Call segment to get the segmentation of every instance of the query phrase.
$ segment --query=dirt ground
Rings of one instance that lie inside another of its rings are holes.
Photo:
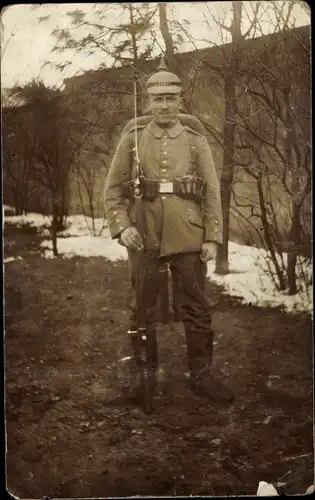
[[[205,495],[209,496],[254,495],[260,480],[277,483],[279,493],[301,494],[314,482],[313,429],[312,329],[311,320],[303,315],[291,315],[276,309],[262,309],[243,305],[223,294],[217,286],[208,283],[209,298],[214,305],[213,321],[217,333],[214,369],[235,392],[235,402],[229,407],[220,407],[191,394],[185,383],[184,373],[187,369],[184,333],[181,324],[159,325],[159,352],[164,374],[154,414],[146,415],[121,392],[124,382],[124,364],[116,361],[131,354],[126,333],[128,325],[128,275],[126,262],[112,263],[100,258],[44,259],[40,254],[38,237],[31,232],[5,227],[5,256],[19,255],[24,258],[5,265],[5,364],[7,463],[7,489],[20,498],[77,497]]]

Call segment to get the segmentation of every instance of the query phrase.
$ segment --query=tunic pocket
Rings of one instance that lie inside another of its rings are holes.
[[[187,216],[188,219],[190,223],[194,225],[199,227],[204,228],[204,223],[203,216],[191,210],[189,210]]]

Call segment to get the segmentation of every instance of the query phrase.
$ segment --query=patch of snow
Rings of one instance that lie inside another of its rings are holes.
[[[103,218],[95,218],[94,220],[90,217],[82,215],[73,215],[67,217],[66,222],[67,228],[60,234],[63,236],[81,236],[94,235],[92,234],[98,235],[103,234],[104,229],[108,227],[107,221]]]
[[[54,259],[56,258],[53,253],[51,249],[47,248],[46,248],[43,253],[43,257],[47,259]],[[51,242],[50,243],[49,241],[48,246],[52,247]],[[43,247],[44,246],[43,243],[41,246]],[[45,245],[45,246],[47,246],[47,242]],[[57,257],[60,258],[60,256]]]
[[[82,215],[74,215],[66,217],[66,229],[60,233],[60,236],[81,236],[93,234],[93,223],[95,234],[97,235],[101,234],[104,228],[108,227],[107,221],[103,218],[95,218],[94,220],[90,217]],[[26,226],[37,227],[44,236],[50,234],[48,228],[51,225],[52,217],[36,213],[29,213],[25,215],[11,215],[5,216],[5,221],[18,227]]]
[[[9,223],[18,227],[28,226],[32,227],[36,227],[39,229],[49,226],[51,223],[51,217],[36,213],[28,213],[28,214],[8,216],[5,216],[4,222]]]
[[[125,357],[124,357],[120,359],[119,358],[119,362],[124,362],[132,360],[132,357],[131,356],[127,356]]]
[[[300,275],[302,266],[307,280],[311,284],[305,288],[303,279],[298,279],[298,285],[301,289],[300,293],[290,297],[287,290],[278,292],[271,278],[267,263],[268,259],[267,251],[263,249],[239,244],[233,242],[229,242],[229,257],[230,273],[223,276],[215,274],[215,261],[210,261],[207,265],[207,275],[211,281],[219,285],[223,286],[226,294],[239,298],[245,303],[262,307],[266,306],[272,307],[283,306],[284,310],[289,311],[301,310],[305,311],[312,312],[313,308],[312,299],[312,287],[311,283],[312,273],[312,267],[310,263],[308,266],[302,265],[301,259],[297,268],[297,274]],[[283,258],[287,259],[285,253]]]
[[[2,208],[4,216],[5,215],[10,214],[14,215],[15,213],[15,208],[9,205],[3,204]]]
[[[20,260],[20,261],[24,259],[20,256],[16,256],[18,257],[10,257],[4,258],[4,264],[5,264],[16,261],[16,260]]]
[[[243,245],[229,241],[229,253],[230,273],[224,276],[215,274],[215,261],[210,261],[207,265],[207,275],[210,280],[223,287],[224,293],[241,299],[243,303],[264,307],[282,307],[284,311],[292,312],[297,311],[306,311],[312,314],[313,308],[312,269],[311,263],[306,265],[300,257],[298,261],[297,270],[298,278],[297,282],[300,292],[290,297],[287,290],[279,292],[275,286],[268,267],[268,255],[265,249]],[[64,259],[76,256],[89,257],[103,257],[114,262],[127,259],[127,250],[116,241],[111,239],[107,224],[103,217],[94,220],[96,237],[92,233],[92,218],[81,215],[73,215],[66,218],[66,229],[59,234],[58,243],[58,250]],[[6,216],[4,220],[19,226],[28,224],[39,228],[44,236],[50,236],[47,228],[51,222],[51,217],[32,213],[27,215],[17,216]],[[54,258],[52,251],[52,243],[49,238],[41,243],[45,258]],[[285,253],[282,258],[287,258]],[[277,257],[280,264],[280,256]]]
[[[127,251],[125,247],[119,245],[117,241],[111,239],[108,233],[108,230],[104,230],[102,236],[82,235],[84,236],[70,236],[66,238],[59,238],[57,243],[58,247],[58,252],[65,257],[70,258],[75,256],[88,257],[103,257],[111,261],[126,260],[127,258]],[[46,248],[45,256],[52,258],[52,242],[49,240],[44,240],[41,244],[42,247]]]

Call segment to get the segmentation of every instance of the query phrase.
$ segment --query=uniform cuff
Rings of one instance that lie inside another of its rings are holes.
[[[210,241],[215,242],[219,244],[222,244],[222,227],[218,220],[216,219],[212,219],[205,225],[204,240],[205,241]]]
[[[112,215],[111,220],[109,223],[109,229],[112,239],[117,239],[124,230],[131,226],[132,226],[132,224],[128,216],[124,214],[120,214],[116,211],[114,211]]]

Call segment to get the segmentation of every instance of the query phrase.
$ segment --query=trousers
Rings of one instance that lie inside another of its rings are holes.
[[[129,251],[129,267],[132,295],[130,303],[130,327],[132,331],[136,326],[136,300],[137,272],[139,273],[140,291],[140,304],[150,340],[151,358],[158,367],[158,354],[155,325],[156,321],[156,308],[158,296],[167,270],[166,263],[169,263],[173,281],[180,292],[181,319],[185,329],[187,347],[188,365],[191,374],[195,377],[204,376],[211,365],[213,353],[213,337],[211,309],[205,291],[206,265],[200,259],[200,252],[191,252],[173,255],[161,258],[154,251],[145,253],[141,258],[142,259],[138,266],[138,256],[136,252]]]

